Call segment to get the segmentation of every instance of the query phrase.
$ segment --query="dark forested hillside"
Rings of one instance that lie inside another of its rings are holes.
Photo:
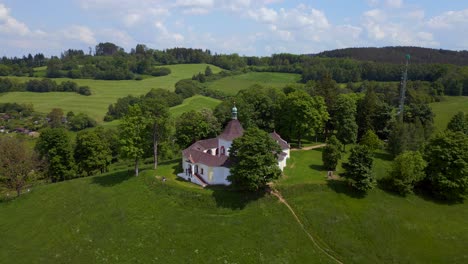
[[[407,47],[401,46],[399,47],[389,47],[377,48],[373,47],[361,48],[349,48],[326,51],[313,55],[316,56],[334,58],[351,58],[364,61],[373,61],[383,63],[391,63],[400,64],[404,62],[405,58],[405,54],[411,54],[411,64],[431,64],[436,63],[462,65],[464,66],[468,65],[468,50],[458,51],[435,49],[416,47]]]

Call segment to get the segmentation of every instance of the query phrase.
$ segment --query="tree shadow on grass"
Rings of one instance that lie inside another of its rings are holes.
[[[326,172],[326,170],[325,170],[323,165],[314,164],[310,164],[312,165],[308,165],[310,166],[308,167],[314,170]]]
[[[100,186],[107,187],[111,187],[121,183],[133,177],[134,177],[134,175],[133,171],[126,170],[123,170],[119,171],[101,176],[97,176],[92,178],[92,183],[102,185]]]
[[[345,181],[339,180],[327,180],[327,186],[331,189],[337,193],[341,194],[345,194],[349,196],[350,197],[360,199],[364,198],[367,194],[364,192],[360,192],[356,190]]]
[[[376,152],[373,154],[376,159],[378,159],[386,161],[392,161],[393,159],[392,155],[390,153],[384,152]]]
[[[228,208],[233,210],[238,209],[244,209],[249,203],[257,200],[265,196],[266,192],[265,190],[260,190],[255,192],[251,192],[239,190],[237,190],[231,187],[225,186],[209,186],[205,188],[211,190],[212,190],[212,195],[218,207]]]

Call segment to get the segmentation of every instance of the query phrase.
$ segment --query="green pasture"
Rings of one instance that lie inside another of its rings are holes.
[[[195,96],[185,99],[183,103],[180,105],[176,105],[178,106],[171,107],[170,111],[173,117],[177,117],[186,112],[193,110],[199,110],[204,108],[213,109],[221,102],[220,100],[212,98],[199,95],[195,95]]]
[[[212,89],[221,91],[229,95],[233,95],[237,94],[240,90],[248,88],[255,84],[259,84],[268,87],[277,87],[281,88],[288,84],[296,83],[301,79],[299,74],[284,73],[266,72],[249,72],[244,74],[238,75],[230,76],[211,82],[207,82],[207,87]]]
[[[336,256],[345,263],[465,263],[468,259],[466,248],[468,241],[468,228],[465,223],[468,216],[468,207],[467,203],[450,205],[437,202],[422,196],[412,195],[403,197],[377,189],[371,190],[367,196],[359,196],[343,181],[326,180],[327,171],[322,168],[320,149],[304,151],[292,151],[284,177],[275,184],[296,212],[308,231],[315,236],[321,246],[333,250]],[[374,156],[374,173],[377,179],[386,176],[391,163],[389,154],[384,151],[377,151]],[[341,163],[336,170],[342,172]],[[344,159],[348,159],[349,151]]]
[[[442,131],[446,129],[447,125],[450,120],[456,113],[460,111],[464,112],[468,114],[468,96],[447,96],[443,97],[443,101],[439,102],[431,103],[430,105],[432,109],[435,114],[434,122],[435,126],[438,131]]]
[[[286,207],[274,197],[266,194],[252,194],[233,191],[223,187],[205,188],[177,179],[175,174],[180,171],[178,160],[161,163],[157,170],[151,170],[147,164],[139,177],[130,176],[131,166],[120,166],[118,171],[103,175],[36,187],[18,199],[0,202],[0,236],[2,240],[0,258],[6,263],[104,263],[184,263],[334,263],[311,242]],[[443,204],[415,195],[402,197],[377,189],[370,191],[366,197],[356,196],[344,182],[324,180],[326,173],[321,167],[320,150],[292,151],[284,177],[275,184],[317,243],[344,263],[467,263],[468,228],[466,224],[468,209],[466,204]],[[376,155],[376,168],[389,163],[384,156]],[[161,182],[162,176],[167,178],[167,182]]]
[[[111,81],[87,79],[77,79],[59,78],[54,81],[61,82],[69,80],[76,82],[81,86],[89,86],[92,92],[92,96],[85,96],[74,93],[66,93],[62,92],[46,93],[16,92],[0,95],[0,103],[10,102],[25,103],[32,103],[36,111],[46,113],[50,112],[52,108],[62,108],[65,112],[72,111],[85,113],[99,121],[102,121],[109,105],[116,102],[118,98],[124,97],[128,95],[140,95],[144,94],[153,88],[161,88],[170,90],[174,90],[174,84],[181,79],[193,77],[192,75],[205,70],[207,64],[182,64],[178,65],[171,65],[167,66],[172,72],[167,76],[147,78],[140,81],[131,80]],[[215,66],[210,65],[214,73],[218,73],[221,69]],[[25,81],[32,78],[26,77],[15,77]]]
[[[192,184],[176,180],[173,174],[177,162],[161,164],[157,171],[147,170],[138,177],[129,176],[126,170],[110,174],[37,187],[14,201],[0,203],[0,236],[2,240],[0,248],[0,257],[3,263],[311,263],[331,263],[324,254],[314,248],[307,236],[284,207],[273,196],[232,192],[217,188],[204,190]],[[169,178],[165,183],[161,182],[161,173]]]

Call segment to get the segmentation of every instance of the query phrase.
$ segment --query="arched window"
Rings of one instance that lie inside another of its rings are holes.
[[[210,149],[206,152],[211,155],[212,155],[212,150]]]
[[[198,173],[198,165],[195,165],[195,173]]]
[[[221,146],[221,155],[225,155],[225,147],[223,146]]]

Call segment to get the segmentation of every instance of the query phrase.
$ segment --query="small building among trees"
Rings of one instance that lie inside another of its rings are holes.
[[[237,118],[237,109],[234,105],[232,109],[232,118],[229,122],[224,130],[218,137],[209,139],[201,140],[194,143],[186,149],[182,151],[182,166],[184,171],[178,174],[178,176],[199,185],[204,187],[208,185],[230,185],[231,183],[228,179],[232,162],[230,158],[230,149],[232,144],[235,139],[240,137],[244,134],[244,130],[241,124]],[[278,143],[282,152],[277,156],[278,162],[278,166],[282,171],[286,165],[286,161],[290,156],[290,147],[288,143],[282,139],[280,135],[275,132],[269,134],[272,139]]]

